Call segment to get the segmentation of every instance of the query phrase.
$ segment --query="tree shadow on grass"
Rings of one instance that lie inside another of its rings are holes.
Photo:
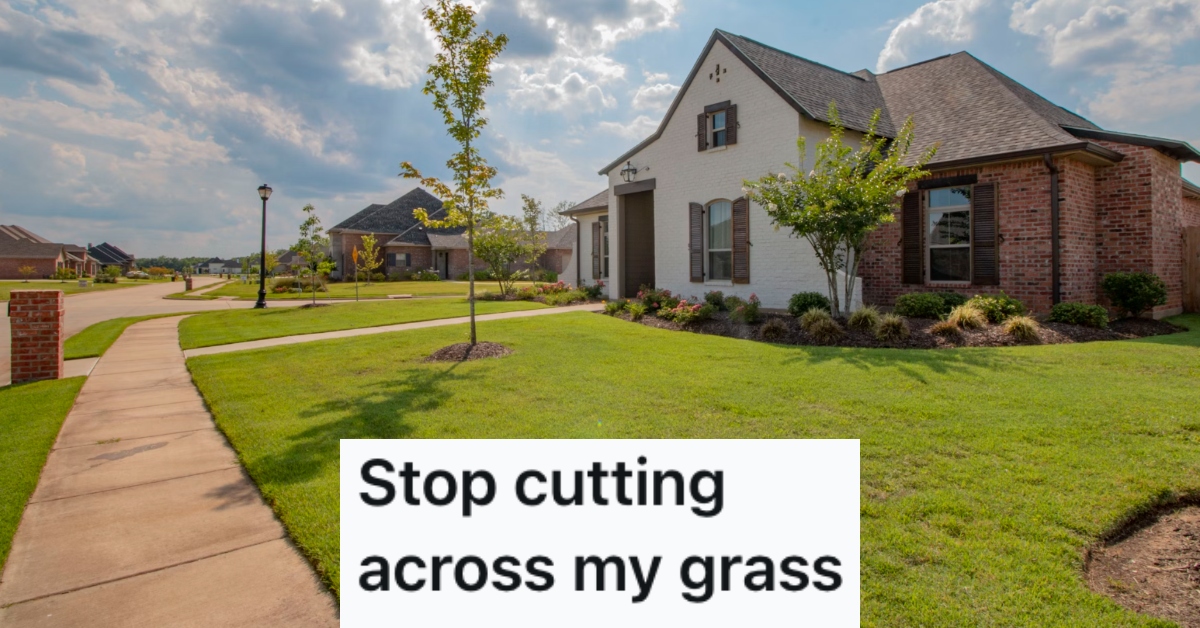
[[[918,349],[890,349],[823,347],[797,347],[793,356],[784,359],[784,364],[802,363],[806,365],[834,365],[840,363],[865,371],[876,369],[891,369],[908,378],[925,384],[929,383],[926,376],[930,372],[941,375],[952,373],[970,375],[982,371],[993,371],[1002,369],[1009,372],[1028,370],[1029,363],[1016,355],[1002,353],[990,348]]]
[[[351,399],[335,399],[314,405],[300,412],[299,417],[320,422],[289,438],[287,447],[262,459],[259,467],[268,482],[284,484],[304,483],[332,468],[336,471],[340,460],[340,439],[396,439],[409,437],[414,430],[412,423],[414,415],[435,410],[444,405],[462,384],[485,377],[488,373],[457,373],[457,364],[446,368],[419,367],[398,373],[394,379],[361,386],[361,395]]]

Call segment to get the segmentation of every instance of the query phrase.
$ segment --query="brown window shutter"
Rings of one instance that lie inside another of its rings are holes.
[[[690,282],[704,282],[704,275],[703,256],[704,252],[703,241],[703,205],[696,203],[689,203],[689,242]]]
[[[746,284],[750,282],[749,202],[745,196],[732,201],[732,282],[736,284]]]
[[[706,150],[708,146],[707,138],[708,134],[708,114],[702,113],[697,116],[697,125],[698,152],[702,152]]]
[[[596,280],[601,279],[603,244],[603,226],[601,222],[597,221],[592,223],[592,278]]]
[[[999,285],[997,215],[997,191],[995,183],[983,183],[972,186],[972,241],[973,249],[972,272],[972,282],[977,285]]]
[[[902,284],[924,284],[924,270],[923,265],[924,257],[922,237],[921,202],[921,192],[909,192],[904,195],[902,202]]]
[[[737,143],[738,122],[737,113],[737,105],[731,105],[726,111],[726,141],[727,145],[732,145]]]

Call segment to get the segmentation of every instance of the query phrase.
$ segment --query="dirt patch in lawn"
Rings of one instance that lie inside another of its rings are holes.
[[[1090,551],[1086,576],[1089,588],[1109,597],[1125,608],[1159,618],[1171,620],[1185,627],[1200,628],[1200,506],[1193,505],[1164,513],[1141,527],[1127,531],[1118,540]]]
[[[511,354],[512,350],[500,344],[491,342],[479,342],[473,347],[468,343],[458,343],[442,348],[435,352],[426,359],[427,362],[460,362],[488,358],[502,357]]]
[[[928,319],[906,319],[910,329],[909,338],[888,342],[878,340],[872,331],[849,328],[843,320],[839,322],[845,333],[837,341],[822,343],[802,329],[794,317],[784,314],[765,314],[757,324],[745,324],[730,320],[727,313],[719,312],[710,319],[685,326],[650,315],[645,316],[638,322],[652,327],[752,340],[764,340],[762,330],[769,319],[776,319],[776,334],[770,338],[770,342],[782,344],[876,348],[880,347],[929,349],[967,347],[989,347],[1040,344],[1060,344],[1108,340],[1122,340],[1181,332],[1187,329],[1162,321],[1143,319],[1127,319],[1112,322],[1108,329],[1097,329],[1075,325],[1041,322],[1037,340],[1020,341],[1004,332],[1002,325],[990,325],[974,330],[962,330],[957,334],[945,336],[932,333],[929,328],[939,321]],[[627,312],[616,315],[625,320],[632,320]]]

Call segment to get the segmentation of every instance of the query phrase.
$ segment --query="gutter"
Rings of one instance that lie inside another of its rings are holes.
[[[1061,301],[1061,268],[1060,219],[1059,179],[1059,170],[1054,164],[1050,153],[1046,153],[1042,156],[1050,175],[1051,229],[1052,266],[1052,304],[1058,305]]]
[[[574,261],[576,262],[576,279],[575,286],[578,287],[581,285],[581,264],[580,260],[581,242],[581,225],[577,217],[572,216],[568,217],[575,223],[576,231],[576,239],[575,248],[573,252]]]

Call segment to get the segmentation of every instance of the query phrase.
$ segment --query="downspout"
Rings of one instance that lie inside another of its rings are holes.
[[[1061,268],[1060,220],[1059,177],[1059,170],[1054,164],[1050,153],[1045,153],[1044,162],[1050,174],[1051,226],[1052,270],[1052,304],[1059,304],[1061,300]]]
[[[581,285],[581,264],[580,260],[581,242],[581,225],[577,217],[571,215],[570,219],[575,223],[576,229],[576,241],[573,253],[574,260],[576,264],[576,281],[574,285],[577,287]]]

